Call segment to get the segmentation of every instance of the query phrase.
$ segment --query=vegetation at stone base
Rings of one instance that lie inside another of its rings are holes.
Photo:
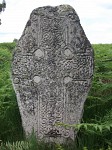
[[[95,72],[94,74],[92,86],[88,97],[85,103],[84,112],[81,124],[77,125],[78,131],[79,129],[75,143],[75,150],[112,150],[112,44],[95,44],[93,46],[95,53]],[[21,124],[21,120],[16,100],[16,97],[13,89],[12,86],[10,78],[10,67],[12,56],[12,52],[16,44],[16,43],[12,42],[14,43],[1,43],[0,46],[0,140],[2,140],[2,148],[1,150],[5,150],[6,148],[10,150],[7,145],[14,145],[18,147],[21,145],[26,145],[29,143],[36,148],[40,150],[45,150],[47,147],[47,150],[53,149],[60,150],[68,150],[68,149],[72,150],[73,147],[67,147],[63,145],[56,145],[53,147],[49,145],[46,145],[40,142],[36,143],[35,139],[34,141],[30,140],[28,142],[24,140],[24,136]],[[22,150],[19,148],[13,148],[12,146],[12,149],[16,150]],[[30,150],[32,150],[31,147]]]
[[[0,140],[6,141],[7,140],[13,140],[15,141],[21,139],[22,133],[21,121],[19,112],[16,100],[16,98],[12,85],[10,78],[10,69],[11,63],[10,65],[12,54],[12,49],[14,48],[15,44],[16,43],[1,43],[0,46]]]
[[[75,143],[73,144],[65,145],[53,143],[49,143],[49,144],[42,141],[37,141],[36,137],[34,135],[32,136],[31,134],[31,137],[25,141],[21,141],[11,142],[13,143],[9,142],[3,143],[3,141],[0,145],[0,150],[79,150],[79,149]],[[112,150],[112,147],[108,146],[108,148],[106,148],[92,149],[85,147],[81,148],[80,150]]]

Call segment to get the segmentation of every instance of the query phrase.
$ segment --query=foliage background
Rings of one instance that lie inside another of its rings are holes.
[[[16,96],[12,86],[10,75],[10,71],[12,55],[12,52],[16,44],[14,43],[1,43],[0,46],[0,140],[5,141],[10,141],[14,140],[14,141],[21,138],[22,127],[21,126],[21,121],[19,112],[18,107],[16,100]]]
[[[95,68],[92,86],[87,99],[85,103],[84,110],[84,112],[82,120],[82,125],[80,126],[78,134],[76,139],[75,144],[78,150],[83,149],[86,147],[90,150],[95,149],[93,150],[102,149],[107,149],[108,147],[112,147],[112,44],[95,44],[93,45],[95,56]],[[21,118],[20,116],[15,93],[13,89],[10,76],[10,72],[12,55],[14,48],[16,45],[15,41],[12,43],[0,43],[0,138],[3,142],[10,141],[10,142],[20,140],[20,141],[24,139],[24,135],[21,123]]]

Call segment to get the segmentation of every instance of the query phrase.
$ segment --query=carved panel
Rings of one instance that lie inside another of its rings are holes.
[[[60,126],[56,126],[56,123],[74,124],[79,123],[82,115],[83,106],[90,88],[92,75],[93,75],[93,51],[91,45],[88,40],[80,24],[80,21],[75,11],[71,6],[67,5],[62,5],[55,7],[50,7],[50,6],[38,8],[31,13],[30,18],[19,41],[13,56],[12,69],[12,75],[14,87],[17,94],[17,98],[20,111],[22,119],[23,126],[26,133],[27,134],[31,133],[33,129],[37,135],[41,140],[43,138],[47,141],[51,141],[55,140],[62,143],[68,138],[74,140],[75,136],[77,132],[70,128],[65,129],[65,128]]]

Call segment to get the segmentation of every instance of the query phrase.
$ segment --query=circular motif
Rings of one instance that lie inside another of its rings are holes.
[[[64,78],[64,83],[66,84],[72,81],[72,78],[68,76]]]
[[[47,31],[47,29],[43,34],[42,42],[43,44],[51,46],[53,43],[53,33],[51,31]]]
[[[14,78],[13,82],[16,84],[18,84],[20,82],[19,78]]]
[[[67,59],[72,59],[73,58],[73,54],[69,48],[67,48],[64,50],[64,54],[66,58]]]
[[[35,56],[39,59],[43,58],[44,56],[44,52],[41,50],[39,49],[35,51]]]
[[[41,77],[37,76],[36,75],[33,79],[35,83],[39,83],[41,81]]]

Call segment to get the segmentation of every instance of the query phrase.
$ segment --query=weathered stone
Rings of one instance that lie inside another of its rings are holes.
[[[91,45],[86,36],[80,24],[79,18],[75,11],[71,6],[67,5],[61,5],[56,7],[52,7],[48,6],[35,9],[31,14],[30,18],[19,41],[13,56],[12,71],[12,75],[14,87],[17,95],[17,99],[22,119],[23,126],[26,134],[31,133],[33,129],[38,137],[38,138],[53,141],[62,143],[69,139],[74,140],[75,136],[77,132],[70,128],[65,129],[64,127],[60,126],[56,126],[57,123],[72,124],[76,124],[80,122],[82,115],[83,106],[90,88],[92,75],[93,75],[93,51]]]

